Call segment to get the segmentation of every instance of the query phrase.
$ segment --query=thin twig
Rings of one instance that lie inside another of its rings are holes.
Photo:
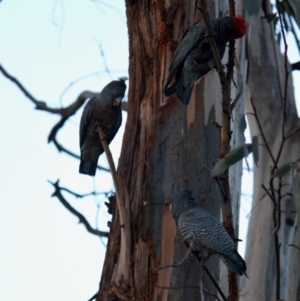
[[[288,59],[287,55],[288,51],[288,45],[287,43],[283,25],[281,13],[282,12],[278,11],[279,19],[281,28],[281,32],[283,37],[284,47],[284,64],[285,74],[284,89],[283,100],[282,98],[283,107],[282,134],[283,138],[285,138],[284,128],[286,119],[286,104],[287,100],[288,82],[289,75],[288,66]]]
[[[253,101],[252,97],[250,97],[250,100],[253,110],[254,113],[253,114],[255,118],[260,131],[262,137],[264,141],[266,147],[271,158],[275,167],[276,164],[276,168],[278,168],[274,157],[267,141],[261,124],[259,120],[256,108]]]
[[[215,286],[221,296],[224,301],[227,301],[227,299],[223,292],[216,281],[215,280],[205,265],[203,263],[203,267],[205,271]]]
[[[274,38],[271,39],[274,53],[275,61],[276,72],[277,82],[279,90],[280,98],[282,102],[283,98],[282,83],[281,72],[279,67],[280,65],[279,58],[278,47]],[[269,25],[272,37],[276,36],[275,35],[273,22],[269,22],[268,25]]]
[[[237,86],[238,92],[234,99],[231,103],[231,112],[235,108],[243,93],[243,86],[242,77],[240,69],[240,66],[238,62],[234,56],[234,64],[236,67],[236,72],[238,81]],[[232,66],[228,66],[229,70],[232,67],[233,69],[233,66]]]
[[[231,111],[235,108],[242,95],[242,91],[238,91],[237,96],[236,94],[235,98],[231,104]]]
[[[219,297],[215,294],[204,288],[203,287],[203,291],[207,294],[213,297],[218,301],[221,301]]]
[[[276,300],[280,300],[280,249],[278,237],[279,224],[278,217],[280,220],[281,216],[279,212],[279,216],[277,212],[278,208],[278,206],[276,200],[274,193],[274,188],[272,191],[272,186],[270,186],[270,191],[262,184],[263,189],[268,195],[271,199],[273,203],[273,216],[274,230],[273,235],[274,239],[275,257],[275,269],[276,271],[275,278],[276,286],[275,284],[276,292]],[[270,180],[270,185],[272,185],[272,180]]]
[[[25,95],[28,98],[36,105],[36,109],[44,111],[55,114],[58,114],[65,118],[67,118],[75,114],[78,109],[83,105],[87,98],[90,98],[94,96],[98,95],[98,93],[91,92],[89,91],[85,91],[80,94],[79,95],[75,101],[68,106],[64,108],[54,108],[48,107],[47,103],[44,101],[39,100],[34,97],[24,86],[19,80],[7,72],[1,64],[0,66],[0,70],[3,74],[6,77],[17,85],[18,87]]]
[[[227,78],[228,87],[230,87],[229,83],[231,83],[233,79],[233,70],[234,66],[235,48],[235,40],[231,40],[229,43],[228,60],[227,65],[227,69],[226,80]],[[230,102],[230,99],[229,100]]]
[[[270,192],[265,186],[263,183],[261,186],[265,192],[266,195],[268,195],[273,203],[274,204],[276,205],[276,201],[273,197]]]
[[[103,73],[106,73],[106,70],[100,70],[102,71],[98,71],[86,74],[76,79],[69,83],[67,87],[63,90],[59,98],[59,101],[61,104],[64,97],[68,90],[72,87],[77,83],[89,77],[99,75]],[[115,69],[117,70],[111,70],[112,73],[125,73],[125,71],[123,70],[119,70]],[[94,93],[97,94],[94,96],[98,95],[98,93]]]
[[[290,28],[292,33],[294,37],[294,39],[298,49],[299,54],[300,52],[300,42],[298,38],[297,34],[294,27],[293,22],[291,18],[291,15],[288,13],[287,15],[289,19],[290,24]]]
[[[105,56],[104,48],[103,47],[101,43],[99,42],[94,38],[94,42],[98,45],[100,53],[102,60],[103,66],[104,64],[105,72],[110,76],[111,80],[113,78],[112,75],[110,68],[108,67],[107,60]]]
[[[71,194],[77,198],[82,198],[94,195],[94,196],[99,195],[103,195],[108,196],[108,195],[113,193],[112,191],[104,192],[96,192],[94,191],[90,193],[83,194],[79,194],[72,191],[66,188],[62,187],[60,187],[60,188],[61,191],[65,191]]]
[[[210,273],[209,271],[204,264],[201,257],[195,252],[192,251],[192,254],[196,259],[199,263],[201,267],[203,267],[206,272],[216,288],[222,297],[223,301],[227,301],[227,300],[223,292],[219,286],[218,284]],[[190,247],[189,246],[186,240],[185,243],[186,247]]]
[[[299,250],[300,252],[300,248],[297,246],[293,244],[289,244],[288,246],[292,246]]]
[[[86,228],[86,229],[88,232],[101,237],[108,237],[108,232],[104,231],[100,231],[93,228],[91,226],[85,217],[70,205],[63,196],[61,192],[61,190],[59,186],[59,180],[58,180],[54,183],[47,181],[50,183],[54,186],[55,190],[55,191],[52,195],[52,197],[57,197],[64,207],[70,212],[74,215],[78,217],[81,224],[82,223]]]
[[[278,200],[276,209],[277,211],[277,221],[276,228],[274,230],[274,234],[276,234],[277,236],[279,229],[280,231],[281,223],[281,202],[282,198],[281,194],[282,186],[282,179],[280,176],[279,181],[279,185],[277,193],[278,195]]]
[[[225,192],[220,182],[219,178],[216,177],[216,181],[221,193],[223,201],[224,202],[230,201],[230,199],[226,193]]]
[[[300,127],[298,127],[298,128],[294,130],[290,133],[286,135],[285,139],[287,140],[288,139],[295,134],[300,131]]]
[[[268,193],[268,191],[266,188],[265,186],[265,190],[267,190],[267,191],[267,192],[264,193],[255,205],[253,205],[250,211],[246,216],[246,218],[249,218],[250,214],[255,210],[266,195],[267,195],[269,195],[271,199],[273,197],[269,194]]]
[[[1,65],[0,66],[0,70],[3,74],[6,77],[18,86],[18,87],[25,95],[28,98],[37,106],[35,107],[47,107],[46,102],[38,100],[28,91],[18,79],[7,72],[5,68]]]

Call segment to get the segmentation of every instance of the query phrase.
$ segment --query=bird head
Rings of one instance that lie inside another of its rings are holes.
[[[104,106],[111,107],[111,106],[116,107],[120,107],[122,99],[124,96],[126,88],[125,79],[120,79],[118,80],[112,81],[104,87],[100,93],[100,96],[101,102]]]
[[[234,30],[230,37],[230,40],[236,39],[240,38],[246,34],[249,24],[248,24],[243,15],[238,15],[231,17],[234,25]]]
[[[128,77],[124,76],[119,78],[120,81],[124,81],[124,83],[127,79],[128,81]]]
[[[114,97],[113,105],[114,107],[118,107],[120,106],[125,93],[126,87],[125,81],[129,78],[125,77],[122,77],[118,79],[120,80],[113,81],[111,82],[112,86],[112,90],[111,91]]]
[[[170,200],[171,205],[170,206],[171,213],[175,220],[177,221],[177,220],[182,212],[184,212],[184,211],[198,206],[195,201],[195,200],[192,195],[192,191],[190,190],[181,190],[172,196]]]

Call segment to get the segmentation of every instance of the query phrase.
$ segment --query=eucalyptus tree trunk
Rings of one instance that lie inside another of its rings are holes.
[[[212,71],[197,83],[188,106],[183,105],[174,95],[166,99],[163,93],[163,88],[174,51],[185,30],[201,17],[195,0],[186,1],[182,0],[170,1],[166,0],[140,1],[126,0],[130,52],[129,77],[130,81],[128,99],[128,117],[123,140],[122,150],[117,173],[123,188],[121,194],[127,205],[126,210],[130,220],[130,241],[125,242],[126,250],[122,249],[122,235],[118,209],[112,198],[110,208],[113,213],[106,256],[97,300],[203,300],[199,288],[202,270],[195,258],[191,257],[181,267],[165,269],[158,272],[152,270],[156,267],[176,262],[184,256],[186,249],[172,217],[167,202],[168,198],[181,189],[192,189],[198,203],[219,219],[221,215],[221,197],[219,189],[206,167],[211,168],[219,158],[220,148],[220,130],[216,124],[222,125],[221,88],[217,72]],[[214,256],[205,264],[215,279],[225,289],[228,270],[220,267],[220,259]],[[227,0],[218,2],[208,1],[209,13],[212,18],[228,13]],[[234,169],[238,176],[231,182],[233,194],[232,202],[234,209],[239,207],[241,165]],[[217,295],[216,289],[205,274],[202,285],[209,293]],[[204,292],[205,300],[212,301],[215,297]],[[243,97],[236,108],[243,111]],[[233,145],[239,144],[239,136],[235,136]],[[238,59],[244,60],[242,53],[237,53]],[[242,41],[237,48],[242,52]],[[244,66],[244,61],[240,61],[240,66]],[[234,213],[237,220],[238,209]],[[241,74],[245,68],[240,67]],[[125,252],[129,252],[127,259]]]
[[[285,90],[285,79],[287,74],[284,63],[284,58],[280,53],[275,40],[272,23],[268,23],[265,19],[261,18],[262,14],[257,17],[257,22],[251,25],[251,33],[248,45],[249,63],[249,76],[247,84],[247,112],[253,112],[252,100],[257,111],[258,119],[263,130],[259,129],[258,124],[253,115],[248,115],[248,119],[252,136],[259,135],[260,146],[259,151],[259,163],[254,168],[253,202],[247,238],[246,257],[249,278],[244,278],[241,300],[246,301],[258,300],[265,301],[282,299],[287,300],[299,300],[300,268],[299,255],[300,251],[288,245],[295,241],[299,242],[299,229],[294,228],[295,214],[291,192],[291,174],[286,174],[281,180],[276,177],[272,179],[271,173],[274,163],[266,147],[263,139],[262,132],[274,158],[279,158],[278,165],[280,167],[288,163],[295,162],[299,157],[299,133],[295,134],[285,142],[280,156],[278,156],[282,140],[283,102]],[[300,126],[295,105],[292,78],[289,74],[287,87],[286,114],[287,118],[284,127],[286,135]],[[269,189],[271,181],[273,181],[275,190],[281,189],[282,201],[274,203],[263,188],[262,185]],[[276,284],[276,261],[280,259],[280,272],[279,285]],[[277,215],[280,209],[280,216],[278,226],[274,225],[274,211]],[[280,253],[276,255],[276,245],[275,236],[277,232]]]

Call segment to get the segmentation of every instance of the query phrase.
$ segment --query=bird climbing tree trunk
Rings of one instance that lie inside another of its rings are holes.
[[[210,176],[209,170],[220,157],[220,125],[222,124],[221,87],[217,73],[213,70],[197,83],[188,106],[179,102],[175,95],[167,98],[163,94],[163,88],[174,51],[178,42],[187,28],[201,17],[195,0],[188,1],[178,0],[171,2],[167,0],[141,1],[126,0],[126,8],[129,37],[130,64],[129,73],[128,116],[117,174],[122,187],[120,195],[125,201],[125,210],[130,216],[130,225],[131,241],[125,241],[120,229],[128,224],[120,225],[120,219],[115,200],[111,199],[110,210],[113,214],[105,261],[97,300],[203,300],[199,288],[202,270],[194,258],[190,258],[181,267],[165,269],[158,271],[152,270],[159,266],[173,263],[181,259],[186,250],[169,210],[168,198],[180,189],[192,189],[194,197],[212,214],[218,218],[221,216],[221,194],[216,182]],[[228,272],[220,263],[219,257],[213,257],[205,265],[227,295],[225,280]],[[235,180],[231,181],[232,201],[235,226],[238,226],[237,218],[239,205],[241,165],[237,165],[234,170]],[[228,1],[208,1],[209,14],[213,18],[228,12]],[[214,300],[217,290],[205,274],[203,281],[205,300]],[[244,69],[243,43],[241,40],[237,47],[241,75]],[[237,105],[236,110],[243,110],[243,98]],[[239,134],[233,138],[233,144],[239,144]],[[125,247],[130,256],[125,260],[123,254]],[[238,92],[233,88],[233,98]]]

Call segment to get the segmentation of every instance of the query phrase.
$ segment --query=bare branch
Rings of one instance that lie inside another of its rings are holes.
[[[300,42],[299,40],[293,24],[293,22],[291,18],[291,15],[288,13],[287,15],[289,19],[290,25],[290,29],[294,37],[294,39],[298,49],[298,52],[300,52]]]
[[[6,77],[18,86],[19,88],[25,95],[27,97],[36,105],[36,108],[43,107],[47,107],[46,104],[46,102],[37,100],[37,99],[33,97],[31,93],[24,87],[18,79],[14,77],[6,71],[2,65],[0,65],[0,69],[4,76]]]
[[[56,196],[59,200],[68,211],[79,218],[79,222],[84,224],[84,225],[89,233],[102,237],[108,237],[108,235],[109,233],[105,231],[100,231],[91,227],[91,226],[85,217],[70,205],[63,196],[61,192],[61,188],[59,186],[59,180],[58,180],[54,183],[47,181],[50,183],[54,186],[55,190],[55,191],[52,195],[52,197]]]
[[[235,108],[243,93],[243,89],[242,76],[240,71],[240,67],[237,61],[234,56],[234,66],[235,64],[236,68],[237,77],[238,81],[237,86],[238,92],[231,104],[231,112]],[[229,65],[228,64],[228,69],[233,68],[233,66]],[[232,54],[234,55],[234,53]]]
[[[276,300],[280,300],[280,246],[278,238],[278,231],[280,227],[280,221],[281,215],[279,205],[280,207],[280,200],[278,200],[278,205],[274,196],[274,190],[272,186],[273,181],[269,181],[271,186],[270,191],[262,184],[263,189],[271,199],[273,203],[273,218],[274,230],[273,234],[274,238],[275,260],[276,280]]]
[[[6,71],[2,65],[0,65],[0,70],[3,74],[6,77],[17,85],[18,87],[25,95],[28,98],[36,105],[36,109],[39,110],[45,111],[50,113],[62,115],[61,116],[66,119],[72,115],[83,105],[87,98],[90,98],[97,95],[98,93],[91,92],[89,91],[85,91],[80,94],[75,101],[68,106],[64,108],[54,108],[48,107],[45,101],[42,101],[35,98],[24,86],[18,79],[14,77]],[[64,123],[65,119],[63,122]]]
[[[72,191],[66,188],[62,187],[60,187],[60,188],[61,191],[65,191],[71,194],[77,198],[83,198],[85,197],[95,195],[93,196],[100,195],[105,195],[106,197],[110,194],[114,194],[113,193],[112,191],[104,192],[96,192],[94,191],[90,193],[83,194],[79,194]]]
[[[260,131],[262,137],[264,141],[266,147],[275,167],[277,168],[277,164],[274,157],[273,156],[272,152],[269,146],[261,124],[258,117],[257,111],[252,98],[250,98],[250,99],[254,114],[253,114],[255,118]]]
[[[285,139],[287,140],[288,139],[295,134],[300,131],[300,127],[298,127],[298,128],[294,130],[290,133],[286,135]]]
[[[104,49],[101,43],[96,41],[96,39],[94,39],[95,43],[98,45],[101,57],[102,57],[102,62],[104,66],[105,71],[112,79],[112,74],[110,70],[110,69],[107,64],[107,60],[105,54]]]
[[[265,193],[261,199],[266,195],[268,195],[273,203],[274,204],[276,205],[276,201],[273,197],[270,192],[265,186],[263,183],[261,186],[265,192]]]
[[[219,293],[224,301],[227,301],[227,299],[225,295],[219,286],[217,282],[213,277],[205,265],[203,265],[203,267],[205,271],[217,289]]]
[[[70,88],[74,86],[77,83],[89,77],[99,75],[107,72],[105,71],[107,70],[101,70],[99,71],[98,71],[86,74],[76,79],[69,83],[67,87],[63,90],[59,98],[60,105],[61,103],[62,105],[62,100],[64,96]],[[120,73],[125,71],[123,70],[111,70],[111,72],[116,73]],[[96,93],[95,93],[96,95],[98,94]]]
[[[299,250],[300,252],[300,247],[297,246],[293,244],[289,244],[288,246],[292,246]]]

